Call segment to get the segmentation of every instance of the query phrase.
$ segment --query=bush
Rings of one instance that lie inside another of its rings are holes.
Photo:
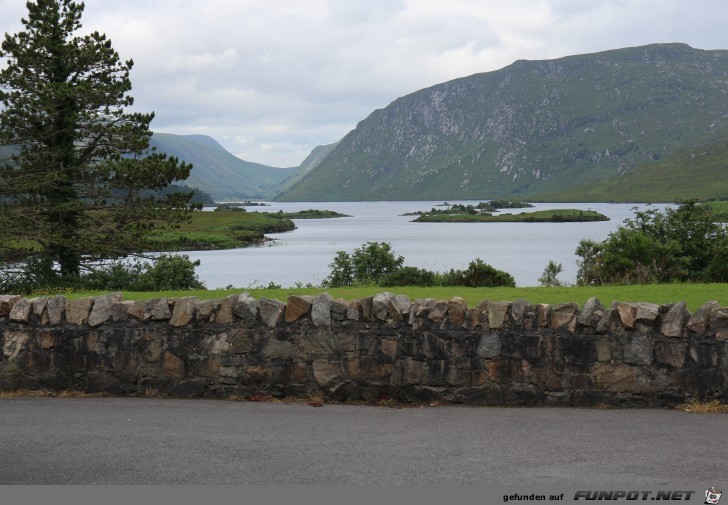
[[[724,282],[728,277],[728,268],[725,260],[728,256],[728,232],[725,227],[714,222],[710,211],[692,201],[682,202],[676,210],[671,208],[661,212],[655,209],[635,213],[635,218],[626,220],[625,225],[609,235],[605,241],[599,243],[589,240],[582,240],[576,250],[579,269],[577,280],[579,285],[593,285],[609,283],[631,284],[657,282],[661,283],[690,281],[709,282]]]
[[[556,277],[563,272],[563,268],[561,263],[557,263],[550,259],[541,276],[538,279],[540,284],[545,287],[557,287],[562,285],[561,281]]]
[[[439,275],[434,272],[428,270],[410,266],[404,266],[397,270],[384,276],[381,280],[380,285],[384,287],[418,286],[423,287],[434,286],[440,283]]]
[[[329,275],[324,281],[324,286],[333,287],[356,285],[376,284],[385,276],[396,271],[401,268],[404,261],[403,256],[395,256],[390,244],[385,242],[369,242],[354,250],[351,255],[343,251],[338,251],[333,261],[330,265],[331,271]]]
[[[192,262],[188,256],[161,255],[152,262],[122,260],[100,266],[78,277],[62,277],[53,268],[53,263],[46,259],[31,259],[24,265],[18,265],[0,279],[0,292],[24,295],[42,291],[55,292],[60,290],[139,291],[150,291],[206,289],[195,273],[195,267],[199,265],[199,261]]]
[[[498,287],[502,286],[509,287],[515,287],[515,281],[513,277],[506,272],[499,270],[483,262],[479,257],[471,262],[466,270],[451,270],[443,276],[442,284],[445,286],[487,287]]]

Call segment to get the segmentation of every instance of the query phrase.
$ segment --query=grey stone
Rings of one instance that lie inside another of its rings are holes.
[[[566,303],[555,305],[551,308],[550,327],[555,329],[562,328],[567,328],[572,332],[575,330],[577,313],[578,313],[578,305],[575,303]]]
[[[635,336],[626,344],[624,351],[624,362],[629,364],[640,365],[651,365],[654,359],[654,353],[652,344],[649,337],[645,336]]]
[[[472,308],[469,313],[471,326],[474,329],[480,327],[488,327],[488,321],[487,317],[488,315],[487,306],[489,302],[488,300],[482,300],[479,304]]]
[[[55,326],[60,324],[66,309],[67,301],[65,297],[58,295],[48,300],[47,307],[48,323]]]
[[[517,327],[521,327],[524,321],[524,317],[526,313],[530,308],[530,304],[527,300],[519,299],[511,304],[511,317],[514,323]]]
[[[229,295],[222,300],[219,307],[213,317],[211,315],[211,320],[218,324],[232,324],[234,320],[234,309],[237,304],[239,297],[238,295]]]
[[[249,328],[253,327],[256,323],[258,312],[258,302],[246,292],[239,297],[234,309],[234,314],[243,321],[243,326]]]
[[[659,315],[659,305],[652,303],[640,302],[636,304],[636,313],[635,317],[637,322],[654,323],[657,319]]]
[[[42,318],[47,306],[50,297],[43,296],[45,297],[41,297],[35,298],[31,300],[33,313],[37,318]]]
[[[346,381],[342,367],[341,362],[337,361],[332,361],[321,359],[314,360],[312,365],[314,377],[319,386],[331,389],[335,389]]]
[[[327,293],[322,293],[314,298],[311,309],[311,317],[313,325],[317,327],[331,327],[331,305],[334,299]]]
[[[385,292],[374,295],[372,302],[372,312],[375,318],[381,320],[385,320],[388,315],[388,309],[390,300],[395,296],[391,293]]]
[[[261,298],[259,301],[259,310],[262,321],[270,328],[275,328],[279,321],[282,321],[286,305],[281,301],[274,299]]]
[[[110,319],[113,305],[122,301],[122,294],[117,292],[100,296],[95,298],[91,312],[88,319],[88,324],[93,327],[97,326],[104,323]]]
[[[340,298],[333,301],[331,305],[331,316],[333,320],[339,321],[343,321],[346,319],[348,306],[347,302],[344,299]]]
[[[617,315],[616,309],[610,308],[604,312],[602,316],[597,324],[596,329],[597,333],[604,333],[609,332],[611,328]]]
[[[184,297],[176,300],[171,318],[169,323],[171,326],[178,327],[185,326],[191,323],[195,318],[197,308],[198,298],[196,297]]]
[[[94,301],[93,298],[86,297],[68,301],[66,307],[66,320],[69,324],[82,325],[88,321],[89,315]]]
[[[429,307],[428,319],[436,323],[441,323],[445,318],[447,314],[449,307],[449,302],[442,300],[434,300]]]
[[[465,323],[465,318],[468,307],[465,299],[461,297],[453,297],[448,302],[447,318],[450,323],[457,326],[461,326]]]
[[[578,323],[583,326],[590,327],[596,327],[596,326],[604,313],[605,308],[599,299],[594,296],[586,301],[578,318]]]
[[[0,317],[4,317],[10,314],[10,312],[15,304],[22,298],[17,295],[0,295]]]
[[[716,301],[709,301],[702,305],[690,318],[687,323],[687,328],[691,331],[699,335],[701,335],[705,333],[708,327],[712,312],[713,311],[721,308],[720,304]]]
[[[14,322],[23,323],[28,323],[32,312],[32,302],[24,298],[17,301],[13,306],[9,314],[9,319]]]
[[[389,301],[388,311],[390,316],[394,317],[398,314],[399,315],[398,319],[402,320],[404,316],[409,314],[410,300],[409,296],[403,295],[396,295]]]
[[[482,335],[479,341],[477,349],[477,356],[482,359],[491,359],[501,357],[502,341],[500,336],[495,333],[487,333]]]
[[[505,326],[506,318],[508,311],[510,307],[510,303],[506,302],[490,302],[487,306],[489,329],[500,329]]]
[[[209,321],[215,313],[220,308],[221,304],[221,300],[202,300],[197,305],[196,319],[201,322]]]
[[[346,319],[353,321],[357,321],[363,318],[362,310],[362,306],[360,300],[352,300],[348,305],[346,311]]]
[[[683,301],[672,306],[663,318],[661,326],[661,333],[667,337],[682,337],[685,323],[690,315],[686,307],[686,303]]]
[[[150,319],[156,321],[170,320],[172,316],[167,299],[163,298],[156,298],[148,301],[145,309],[144,318],[146,320]]]

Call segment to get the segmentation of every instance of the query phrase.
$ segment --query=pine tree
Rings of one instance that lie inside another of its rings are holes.
[[[128,113],[125,109],[132,106],[130,72],[134,61],[122,61],[106,36],[96,31],[87,35],[78,35],[85,4],[67,0],[39,0],[27,2],[28,15],[21,20],[25,29],[13,35],[5,34],[0,53],[7,63],[0,74],[0,146],[14,145],[13,154],[0,163],[0,262],[31,258],[42,259],[63,277],[77,278],[84,268],[99,259],[121,257],[143,249],[145,236],[155,223],[173,223],[187,215],[189,195],[178,193],[162,199],[151,196],[171,183],[188,177],[191,166],[150,150],[150,124],[155,114]]]

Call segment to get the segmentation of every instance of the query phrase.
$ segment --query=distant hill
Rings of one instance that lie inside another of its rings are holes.
[[[159,151],[193,164],[190,177],[183,183],[208,193],[216,201],[251,199],[271,199],[281,192],[281,183],[297,172],[298,168],[276,168],[241,160],[226,150],[216,141],[210,137],[202,135],[176,135],[165,133],[154,133],[151,144]]]
[[[711,186],[725,180],[725,169],[716,169],[712,159],[696,157],[674,163],[681,155],[698,146],[722,145],[728,138],[728,50],[704,51],[682,44],[658,44],[541,61],[518,61],[503,69],[450,81],[404,96],[360,122],[333,150],[278,199],[283,200],[350,200],[530,198],[535,195],[561,193],[569,188],[614,180],[630,174],[661,174],[670,166],[679,173],[690,173],[694,164],[704,161],[704,168],[695,168],[691,185],[707,195]],[[599,197],[608,200],[622,199],[621,189],[613,189]],[[675,194],[696,192],[677,182]]]

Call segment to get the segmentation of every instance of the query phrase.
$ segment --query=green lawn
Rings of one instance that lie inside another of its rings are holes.
[[[517,299],[525,299],[533,303],[544,303],[553,304],[575,302],[582,306],[585,301],[592,297],[597,297],[608,307],[613,301],[630,302],[650,302],[659,304],[685,301],[693,312],[706,301],[717,301],[723,306],[728,306],[728,284],[665,284],[659,285],[602,286],[598,287],[540,287],[508,288],[422,287],[390,288],[392,293],[408,295],[411,299],[422,298],[447,299],[457,296],[465,298],[471,307],[483,300],[504,301],[513,301]],[[288,295],[297,294],[317,295],[326,291],[335,298],[342,298],[348,301],[387,291],[384,287],[362,287],[334,288],[329,289],[315,288],[251,289],[247,290],[254,298],[275,298],[285,302]],[[172,298],[186,296],[196,296],[202,299],[222,298],[231,294],[241,294],[242,290],[213,290],[203,291],[124,293],[124,300],[139,300],[160,297]],[[103,294],[89,292],[66,295],[71,298]]]

